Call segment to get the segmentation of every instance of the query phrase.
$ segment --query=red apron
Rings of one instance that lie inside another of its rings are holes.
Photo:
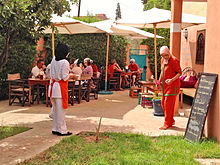
[[[52,98],[52,94],[53,84],[56,82],[58,82],[60,86],[61,91],[62,101],[63,109],[67,109],[68,107],[68,80],[66,81],[63,80],[57,81],[54,79],[52,79],[50,94],[50,98]]]

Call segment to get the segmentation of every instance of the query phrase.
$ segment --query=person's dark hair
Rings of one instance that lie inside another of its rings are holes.
[[[71,58],[70,60],[70,64],[73,64],[75,62],[76,58]]]
[[[41,63],[43,60],[41,59],[37,61],[37,64]]]
[[[55,50],[55,60],[58,61],[64,59],[66,59],[66,57],[69,52],[69,48],[66,44],[58,43],[58,44]]]
[[[112,66],[115,62],[116,64],[116,60],[114,59],[112,59],[111,62]]]

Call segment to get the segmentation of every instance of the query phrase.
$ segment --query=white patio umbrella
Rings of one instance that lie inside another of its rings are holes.
[[[154,38],[154,34],[150,33],[140,29],[136,28],[130,26],[116,25],[113,20],[105,20],[103,21],[92,23],[89,24],[92,25],[96,27],[105,31],[111,31],[110,34],[113,35],[118,35],[127,37],[132,38],[138,38],[143,39],[150,38]],[[157,35],[156,38],[164,38],[162,37]]]
[[[139,13],[133,17],[126,19],[121,19],[117,21],[116,22],[117,25],[121,25],[130,26],[138,28],[154,28],[154,35],[156,36],[156,32],[156,28],[170,28],[171,20],[171,11],[162,9],[154,8],[151,9],[143,12],[141,12]],[[198,16],[190,14],[186,14],[182,13],[182,27],[180,28],[185,28],[189,26],[201,24],[206,23],[206,17]],[[156,38],[155,36],[154,40],[155,50],[155,77],[157,80],[157,55],[156,42]]]
[[[48,28],[44,30],[44,33],[52,33],[52,47],[53,57],[54,55],[54,28],[52,27],[56,27],[57,30],[59,34],[75,34],[92,33],[104,33],[108,32],[109,33],[113,31],[105,31],[98,28],[82,21],[81,21],[64,16],[61,17],[56,15],[53,15],[51,20],[52,24],[51,27]]]
[[[116,22],[117,25],[121,25],[130,26],[138,28],[153,28],[153,24],[158,24],[157,27],[158,28],[170,28],[171,20],[171,11],[169,10],[159,9],[155,7],[155,8],[141,12],[137,13],[138,14],[134,17],[132,17],[125,19],[121,19],[117,21]],[[199,16],[195,15],[182,13],[182,28],[185,28],[189,26],[201,24],[206,23],[206,17]]]

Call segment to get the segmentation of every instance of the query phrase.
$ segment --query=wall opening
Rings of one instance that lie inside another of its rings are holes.
[[[204,64],[205,47],[205,30],[200,30],[202,31],[197,31],[197,42],[196,57],[196,64]]]

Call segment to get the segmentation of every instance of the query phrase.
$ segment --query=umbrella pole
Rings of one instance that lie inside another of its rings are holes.
[[[107,79],[108,65],[108,61],[109,47],[109,32],[107,35],[107,43],[106,56],[106,65],[105,78],[105,91],[107,91]]]
[[[157,47],[156,34],[156,24],[153,24],[154,28],[154,40],[155,54],[155,80],[157,80]]]
[[[55,54],[54,41],[54,30],[52,30],[52,54],[53,58]]]
[[[107,42],[106,57],[106,63],[105,78],[105,90],[103,91],[99,91],[99,94],[108,95],[109,94],[113,94],[113,92],[109,91],[107,91],[107,83],[108,69],[108,62],[109,48],[109,39],[110,35],[108,32],[107,37]]]

